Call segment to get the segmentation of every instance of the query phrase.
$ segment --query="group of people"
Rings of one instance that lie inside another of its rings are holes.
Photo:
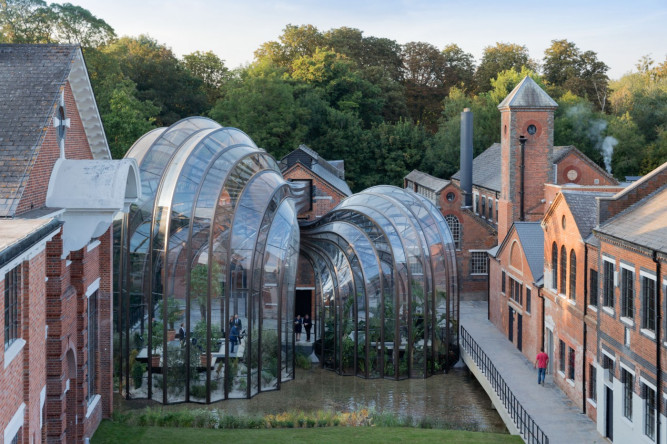
[[[240,337],[242,339],[242,322],[237,313],[229,319],[229,329],[230,333],[229,335],[229,339],[231,346],[230,352],[233,353],[235,349],[236,345],[238,345]],[[181,341],[181,345],[184,345],[187,338],[185,327],[182,322],[180,325],[179,331],[176,336]],[[194,338],[193,343],[194,345]]]
[[[302,328],[305,329],[307,342],[310,342],[310,339],[312,324],[309,314],[306,314],[303,318],[299,315],[297,315],[294,321],[294,328],[295,338],[298,343],[301,339]]]

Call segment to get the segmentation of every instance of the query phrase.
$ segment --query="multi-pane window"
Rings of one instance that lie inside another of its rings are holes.
[[[483,195],[481,198],[481,216],[484,217],[486,216],[486,199]]]
[[[551,285],[554,290],[557,291],[557,285],[558,281],[557,279],[558,275],[557,271],[558,263],[558,249],[555,241],[552,245],[552,259],[551,263],[552,277],[552,281]]]
[[[20,320],[19,299],[21,291],[21,267],[17,266],[5,274],[4,289],[4,347],[6,351],[20,336]]]
[[[521,305],[522,303],[522,284],[521,284],[512,278],[510,276],[509,280],[510,284],[510,297],[515,301]]]
[[[566,347],[564,341],[560,340],[559,341],[559,370],[563,373],[565,373],[566,355]]]
[[[595,402],[597,402],[597,373],[595,367],[591,364],[589,364],[589,398]]]
[[[576,255],[574,251],[575,250],[571,250],[570,255],[570,260],[569,293],[569,298],[575,301],[576,297]]]
[[[458,219],[455,215],[448,215],[444,217],[448,225],[454,241],[455,247],[457,250],[461,249],[461,230],[460,223]]]
[[[501,279],[501,283],[502,293],[505,293],[506,291],[506,275],[505,271],[502,271]]]
[[[96,370],[95,363],[95,359],[98,349],[97,341],[98,323],[98,293],[96,290],[88,299],[88,362],[87,366],[88,372],[88,388],[87,399],[89,403],[96,392],[95,388]]]
[[[652,440],[655,440],[656,408],[655,392],[652,388],[645,384],[642,384],[642,395],[644,399],[644,434]]]
[[[313,208],[313,189],[312,180],[308,179],[290,179],[290,182],[301,183],[303,188],[303,191],[307,197],[304,198],[303,202],[308,202],[308,207],[302,209],[301,212],[311,211]]]
[[[560,252],[560,284],[559,289],[561,294],[566,294],[567,289],[566,288],[567,266],[567,253],[565,247],[566,246],[562,246]]]
[[[621,268],[621,316],[629,318],[633,318],[634,312],[634,272],[626,268]]]
[[[488,274],[487,265],[487,256],[486,252],[471,252],[471,274]]]
[[[633,387],[633,375],[625,369],[621,369],[621,378],[623,385],[623,414],[628,420],[632,421],[632,417]]]
[[[478,194],[474,194],[474,204],[473,209],[475,214],[479,214],[478,206],[479,204],[479,196]]]
[[[573,348],[569,347],[568,348],[568,379],[573,380],[575,379],[575,352]]]
[[[529,312],[531,311],[531,290],[532,289],[528,288],[526,290],[526,311]]]
[[[493,219],[493,199],[489,199],[488,202],[488,219],[491,220]]]
[[[597,307],[598,303],[598,272],[591,269],[589,277],[590,281],[589,286],[589,293],[590,297],[589,304]]]
[[[647,276],[641,276],[641,301],[642,305],[641,328],[655,332],[656,328],[656,312],[655,308],[656,296],[656,284],[655,280]]]
[[[614,263],[609,261],[604,260],[603,263],[603,305],[614,309]]]

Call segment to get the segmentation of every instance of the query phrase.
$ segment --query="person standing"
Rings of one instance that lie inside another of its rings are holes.
[[[545,378],[547,365],[549,360],[549,356],[545,353],[543,348],[541,348],[540,353],[537,354],[536,361],[534,365],[538,370],[538,384],[544,385]]]
[[[303,326],[305,330],[307,339],[307,342],[310,342],[311,329],[312,325],[311,318],[310,320],[309,314],[305,314],[303,321]]]
[[[303,322],[303,321],[300,315],[297,315],[294,321],[294,330],[296,337],[296,342],[299,342],[300,340]]]
[[[183,323],[181,323],[180,326],[178,334],[179,340],[180,338],[181,345],[184,345],[186,338],[186,334]]]
[[[231,346],[230,353],[234,353],[235,346],[238,344],[238,338],[239,332],[236,326],[233,323],[230,332],[230,342]]]
[[[242,322],[240,318],[239,319],[238,314],[234,314],[233,321],[233,325],[237,327],[238,334],[239,333],[242,331]]]

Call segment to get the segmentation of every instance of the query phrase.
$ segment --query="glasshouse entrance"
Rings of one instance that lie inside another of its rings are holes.
[[[314,313],[315,350],[322,365],[339,373],[371,378],[425,377],[446,369],[458,359],[458,294],[453,242],[445,221],[433,204],[414,193],[394,187],[378,186],[350,197],[319,221],[300,228],[297,218],[304,190],[284,180],[274,159],[242,132],[233,128],[224,128],[208,118],[194,117],[145,134],[126,154],[138,161],[142,182],[142,197],[128,214],[119,216],[114,225],[114,365],[118,391],[128,398],[151,399],[161,403],[196,402],[209,403],[231,398],[249,398],[260,392],[279,389],[281,383],[294,378],[295,342],[293,319],[298,310]],[[297,298],[295,286],[298,254],[305,256],[315,269],[315,296]]]

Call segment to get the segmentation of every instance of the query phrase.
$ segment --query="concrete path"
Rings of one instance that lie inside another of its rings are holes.
[[[537,384],[537,373],[532,364],[487,318],[487,303],[483,301],[462,301],[460,315],[462,325],[490,358],[517,399],[548,437],[550,444],[607,443],[608,441],[597,432],[595,423],[582,413],[581,406],[575,406],[554,383],[552,375],[547,375],[546,384],[542,386]]]

